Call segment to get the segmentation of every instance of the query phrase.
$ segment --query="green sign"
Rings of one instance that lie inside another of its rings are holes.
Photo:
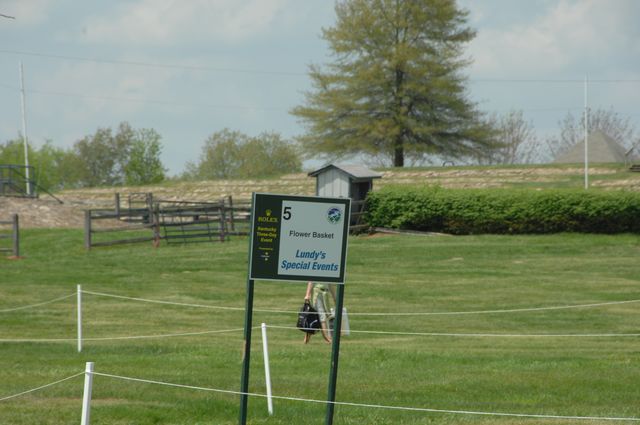
[[[307,281],[344,283],[347,238],[349,229],[350,207],[350,199],[342,198],[327,198],[253,193],[250,269],[250,279]]]
[[[248,405],[254,284],[254,279],[326,282],[339,283],[337,290],[335,316],[333,328],[332,357],[327,402],[326,425],[332,425],[333,418],[338,366],[343,303],[347,237],[349,229],[350,213],[350,200],[343,198],[325,198],[253,193],[252,221],[245,316],[243,362],[242,370],[239,425],[246,425]]]

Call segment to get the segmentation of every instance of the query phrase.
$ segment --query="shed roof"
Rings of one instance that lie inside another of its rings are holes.
[[[331,163],[324,166],[317,170],[308,173],[308,176],[314,177],[330,169],[334,168],[339,170],[347,174],[352,178],[357,180],[370,179],[381,178],[382,174],[374,171],[366,167],[361,165],[341,164],[335,164]]]

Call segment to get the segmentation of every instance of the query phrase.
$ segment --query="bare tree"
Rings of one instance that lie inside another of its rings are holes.
[[[523,164],[539,162],[542,158],[542,146],[536,135],[532,122],[525,120],[522,110],[512,110],[502,116],[494,115],[490,120],[491,124],[495,130],[497,142],[497,146],[493,149],[484,152],[476,158],[476,162],[483,165],[498,164]]]

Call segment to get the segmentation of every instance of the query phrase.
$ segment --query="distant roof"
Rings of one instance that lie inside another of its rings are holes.
[[[597,130],[589,134],[588,139],[588,158],[589,162],[613,163],[623,163],[633,158],[625,158],[626,150],[612,138],[599,130]],[[584,162],[584,140],[573,146],[566,152],[558,156],[553,162],[556,163],[579,163]]]
[[[328,164],[317,170],[308,173],[308,176],[314,177],[332,168],[334,168],[344,172],[354,179],[370,179],[381,178],[382,174],[374,171],[366,167],[361,165],[339,164],[335,164],[331,163],[333,164]]]

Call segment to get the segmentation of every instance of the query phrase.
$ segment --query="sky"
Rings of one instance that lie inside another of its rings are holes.
[[[304,102],[304,92],[312,89],[307,67],[329,63],[332,58],[320,32],[335,24],[334,0],[0,0],[0,13],[16,19],[0,17],[0,143],[22,135],[20,62],[23,66],[28,141],[38,147],[47,140],[64,149],[101,127],[115,128],[125,120],[135,128],[154,128],[163,138],[162,160],[172,176],[183,172],[186,161],[197,161],[207,136],[226,127],[252,136],[273,131],[290,140],[304,132],[304,126],[288,111]],[[611,108],[640,128],[640,0],[459,0],[459,5],[469,11],[468,23],[478,34],[467,46],[465,54],[474,62],[466,69],[469,96],[483,112],[501,114],[521,109],[540,137],[559,133],[558,123],[568,112],[581,115],[585,101],[584,77],[588,77],[587,98],[590,108]],[[308,160],[304,167],[320,166],[320,160]]]

